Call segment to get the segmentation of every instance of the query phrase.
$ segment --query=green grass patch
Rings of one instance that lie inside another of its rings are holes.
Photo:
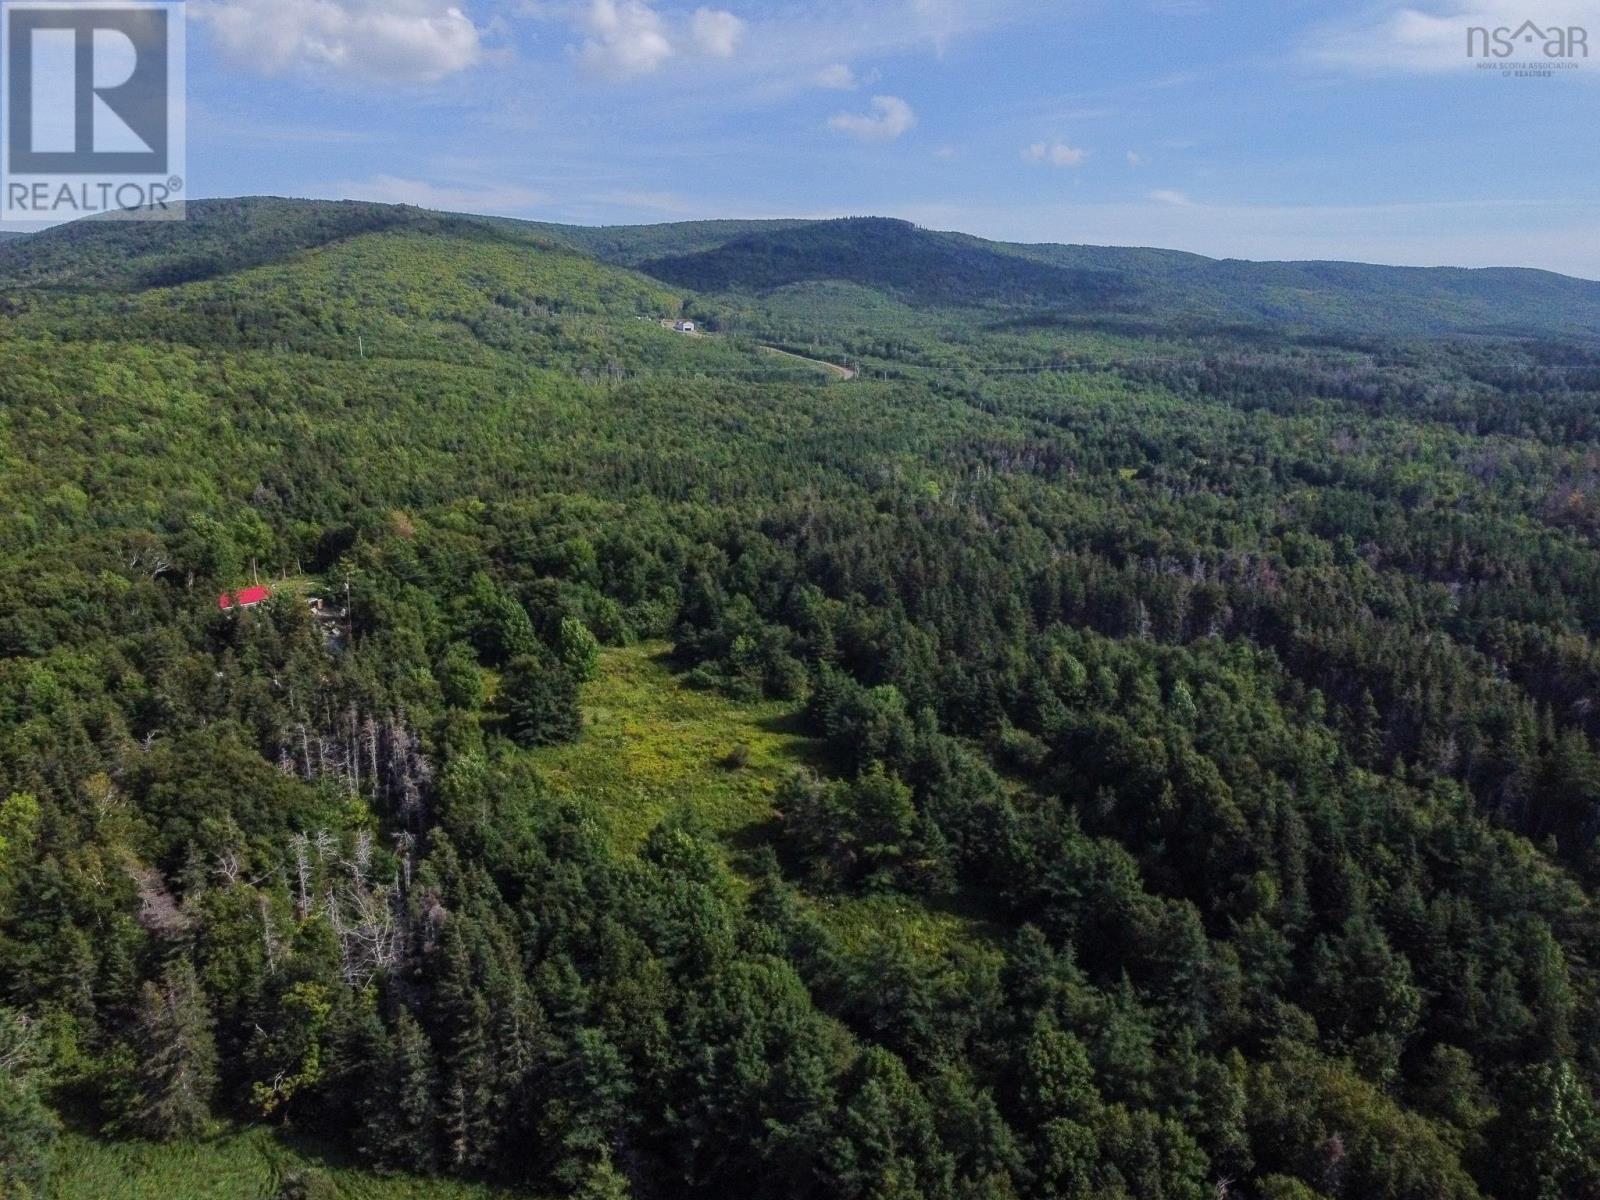
[[[774,835],[773,795],[782,779],[796,767],[821,764],[821,744],[799,733],[797,706],[784,703],[738,703],[718,693],[690,688],[673,669],[667,644],[651,643],[603,653],[599,677],[583,689],[584,733],[578,744],[532,752],[535,761],[553,788],[587,798],[601,810],[618,850],[634,852],[661,821],[677,812],[690,812],[737,850],[748,850]],[[742,766],[735,761],[739,747],[744,747]]]
[[[77,1134],[66,1134],[57,1150],[55,1172],[44,1194],[47,1200],[274,1200],[286,1181],[302,1176],[310,1186],[309,1195],[336,1200],[507,1200],[516,1193],[480,1186],[405,1177],[378,1176],[340,1158],[328,1157],[288,1142],[269,1129],[259,1127],[199,1142],[168,1145],[105,1141]]]
[[[535,762],[554,789],[586,797],[598,807],[618,850],[634,853],[663,818],[690,811],[738,856],[778,836],[772,797],[785,775],[801,766],[827,773],[823,743],[799,733],[799,707],[783,703],[740,703],[719,693],[693,688],[674,669],[667,643],[652,643],[603,653],[599,676],[583,690],[585,733],[577,744],[531,752]],[[992,930],[974,896],[933,907],[900,895],[817,898],[817,909],[848,954],[863,955],[890,932],[930,959],[946,959],[955,949],[990,945]],[[729,762],[737,747],[746,748],[743,766]]]
[[[837,940],[839,949],[852,958],[866,958],[888,938],[898,939],[927,961],[945,960],[958,950],[993,952],[1001,927],[989,921],[976,897],[965,895],[949,903],[935,905],[893,894],[854,897],[840,897],[819,901],[816,909]]]

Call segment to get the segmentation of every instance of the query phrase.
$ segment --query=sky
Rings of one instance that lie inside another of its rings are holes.
[[[367,199],[589,225],[729,217],[884,215],[1010,241],[1162,246],[1224,257],[1341,259],[1414,265],[1525,265],[1600,279],[1600,0],[1412,0],[1408,3],[1265,0],[875,0],[189,0],[189,196],[262,194]],[[1467,28],[1520,25],[1588,30],[1593,57],[1547,78],[1511,77],[1468,61]]]

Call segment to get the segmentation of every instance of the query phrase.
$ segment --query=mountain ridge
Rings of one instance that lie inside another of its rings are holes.
[[[1095,315],[1172,325],[1251,325],[1305,332],[1439,336],[1534,336],[1600,340],[1600,283],[1532,268],[1399,267],[1333,260],[1269,261],[1212,258],[1183,251],[1061,243],[1016,244],[933,230],[892,218],[860,217],[813,221],[703,221],[624,226],[570,226],[361,202],[250,197],[192,203],[185,223],[83,221],[0,243],[0,287],[137,291],[208,279],[275,262],[354,236],[410,228],[450,236],[498,236],[545,250],[558,247],[701,294],[765,295],[802,282],[849,282],[923,308],[1002,310],[1063,317]]]

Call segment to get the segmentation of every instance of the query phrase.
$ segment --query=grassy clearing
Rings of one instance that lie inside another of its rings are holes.
[[[419,1179],[382,1177],[291,1145],[266,1128],[256,1128],[197,1143],[173,1145],[109,1142],[74,1134],[67,1135],[58,1149],[55,1174],[45,1192],[46,1200],[274,1200],[285,1181],[302,1176],[310,1186],[309,1195],[328,1200],[508,1200],[514,1193],[483,1187]]]
[[[605,813],[615,845],[626,852],[637,849],[655,826],[674,813],[688,810],[737,850],[746,850],[773,836],[773,795],[780,781],[797,766],[820,764],[820,744],[798,733],[796,706],[782,703],[739,704],[717,693],[690,689],[672,670],[666,644],[652,643],[604,653],[599,677],[584,689],[585,736],[575,745],[536,751],[535,760],[553,787],[587,797]],[[744,766],[732,766],[729,758],[740,745],[748,749]]]
[[[927,961],[947,960],[958,951],[992,952],[998,927],[989,922],[971,897],[948,905],[932,906],[895,895],[840,897],[818,902],[818,912],[845,954],[856,959],[868,957],[887,941],[897,941]]]
[[[777,835],[772,796],[785,774],[803,765],[826,773],[822,744],[799,733],[797,706],[779,703],[742,704],[717,693],[692,689],[673,671],[666,643],[655,643],[604,653],[599,677],[584,689],[585,737],[575,745],[534,752],[535,761],[554,788],[586,796],[599,805],[619,850],[635,851],[660,821],[676,812],[691,811],[738,855]],[[947,957],[954,949],[987,944],[989,931],[977,906],[967,902],[932,908],[897,896],[819,898],[816,909],[849,954],[864,955],[886,936],[899,938],[930,959]],[[749,749],[745,766],[735,769],[726,762],[737,745]]]
[[[848,382],[856,379],[859,375],[856,370],[836,364],[803,356],[771,346],[762,346],[758,349],[764,354],[803,363],[818,369],[834,379]]]

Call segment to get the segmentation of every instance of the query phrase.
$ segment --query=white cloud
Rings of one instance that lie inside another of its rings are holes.
[[[957,158],[959,152],[956,147],[949,145],[945,145],[937,148],[933,151],[934,157],[946,160]]]
[[[904,99],[890,96],[872,97],[870,114],[839,114],[829,120],[829,128],[835,131],[852,135],[864,141],[894,141],[914,127],[917,120],[913,109]]]
[[[965,26],[967,18],[960,0],[911,0],[911,8],[922,23],[927,36],[931,37],[938,53],[942,55],[949,40],[961,32]]]
[[[656,72],[675,52],[660,15],[642,0],[593,0],[585,22],[588,36],[579,51],[579,59],[586,70],[605,79],[626,80]]]
[[[816,72],[810,82],[817,87],[829,90],[844,91],[853,91],[876,84],[881,77],[880,71],[874,70],[861,74],[845,63],[833,63]]]
[[[1171,189],[1157,189],[1149,192],[1147,197],[1152,201],[1169,206],[1180,207],[1193,207],[1193,202],[1184,192]]]
[[[1025,161],[1038,164],[1047,164],[1061,168],[1075,168],[1082,165],[1088,154],[1086,150],[1074,147],[1058,141],[1053,143],[1036,143],[1024,149],[1021,155]]]
[[[1138,152],[1131,150],[1126,152],[1126,159],[1129,166],[1138,167],[1145,165],[1146,161],[1145,156]]]
[[[393,204],[407,204],[429,209],[477,214],[520,215],[549,202],[550,196],[515,185],[499,184],[483,186],[438,184],[386,175],[376,175],[363,180],[344,180],[314,190],[341,199],[354,199]]]
[[[746,30],[746,23],[732,12],[700,7],[693,15],[691,22],[691,32],[695,42],[702,52],[716,58],[730,58],[734,56]]]
[[[834,90],[854,90],[858,85],[857,77],[851,67],[845,64],[840,63],[828,66],[821,70],[814,79],[818,87]]]
[[[701,85],[705,80],[686,68],[718,48],[727,49],[728,21],[702,25],[710,45],[696,37],[696,10],[706,5],[712,14],[737,7],[742,33],[724,71],[716,72],[716,106],[766,106],[812,88],[871,91],[879,75],[852,64],[917,52],[1036,18],[1036,5],[1026,0],[803,0],[799,3],[737,6],[726,0],[497,0],[506,12],[536,22],[576,28],[574,59],[593,75],[626,80],[661,72],[672,84]]]
[[[482,32],[461,9],[447,0],[208,0],[190,3],[189,12],[208,27],[226,55],[238,64],[268,75],[299,67],[329,70],[397,83],[432,83],[471,67],[483,57]]]
[[[1322,65],[1371,74],[1478,73],[1467,51],[1468,30],[1475,27],[1516,29],[1532,18],[1540,28],[1586,26],[1593,36],[1600,24],[1600,0],[1542,0],[1530,7],[1526,0],[1434,0],[1422,3],[1380,5],[1357,20],[1327,25],[1317,31],[1304,49],[1308,58]],[[1592,69],[1570,72],[1570,76],[1595,79]],[[1537,53],[1519,57],[1542,57],[1542,46]]]

